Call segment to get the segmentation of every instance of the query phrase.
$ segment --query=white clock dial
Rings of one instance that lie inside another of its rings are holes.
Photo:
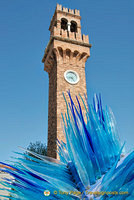
[[[79,79],[79,77],[78,73],[72,70],[67,70],[66,72],[65,70],[64,76],[65,80],[69,83],[71,84],[75,84],[78,83]]]

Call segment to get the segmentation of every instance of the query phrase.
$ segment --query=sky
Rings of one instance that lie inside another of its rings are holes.
[[[80,9],[82,29],[82,34],[88,34],[91,45],[92,43],[91,55],[86,64],[86,72],[87,90],[89,103],[92,102],[93,93],[101,93],[104,107],[107,105],[111,107],[115,115],[119,134],[122,142],[126,141],[126,151],[130,151],[133,147],[134,135],[134,50],[134,0],[117,0],[95,0],[48,0],[1,0],[0,3],[0,88],[0,161],[5,161],[10,159],[14,155],[13,151],[20,151],[18,146],[26,148],[30,142],[42,141],[43,143],[47,143],[48,113],[48,75],[44,70],[42,60],[45,48],[49,40],[49,25],[57,3],[61,4],[65,7],[73,9]]]

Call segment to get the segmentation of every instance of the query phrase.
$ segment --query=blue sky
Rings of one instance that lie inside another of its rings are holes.
[[[93,94],[101,92],[104,105],[109,105],[112,109],[115,115],[120,136],[122,141],[127,141],[126,148],[128,150],[132,148],[134,139],[134,102],[134,36],[134,28],[133,24],[134,20],[134,4],[133,0],[104,0],[100,1],[82,0],[59,0],[58,2],[54,0],[34,0],[0,0],[0,60],[0,161],[8,160],[13,155],[12,151],[18,151],[18,146],[27,147],[30,142],[34,142],[38,140],[46,143],[47,137],[48,96],[48,77],[47,73],[43,71],[43,65],[41,62],[45,48],[49,40],[49,33],[48,28],[57,3],[61,4],[68,8],[79,9],[82,17],[82,33],[89,35],[90,43],[92,44],[91,55],[86,64],[86,77],[89,102],[92,101]]]

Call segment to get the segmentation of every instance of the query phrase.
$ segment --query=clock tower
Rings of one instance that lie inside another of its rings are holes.
[[[63,92],[65,93],[70,90],[71,95],[75,102],[75,96],[81,94],[82,97],[87,93],[86,89],[85,68],[85,63],[87,59],[90,55],[90,47],[88,35],[81,35],[81,20],[80,11],[75,9],[76,10],[69,9],[61,6],[58,3],[56,9],[51,21],[49,29],[50,31],[50,40],[45,50],[45,53],[42,61],[44,64],[44,70],[48,73],[49,79],[49,101],[48,124],[48,141],[47,152],[49,157],[57,158],[57,154],[56,149],[57,151],[56,139],[65,141],[61,124],[61,113],[66,113],[66,105],[63,96]],[[68,101],[68,97],[66,96],[66,97]]]

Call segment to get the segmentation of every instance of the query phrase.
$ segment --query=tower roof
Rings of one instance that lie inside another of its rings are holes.
[[[55,19],[55,17],[57,13],[61,13],[69,16],[69,15],[74,17],[77,18],[81,19],[80,12],[80,10],[74,9],[66,8],[59,4],[57,4],[54,14],[50,23],[50,25],[49,30],[50,30],[52,26]]]

